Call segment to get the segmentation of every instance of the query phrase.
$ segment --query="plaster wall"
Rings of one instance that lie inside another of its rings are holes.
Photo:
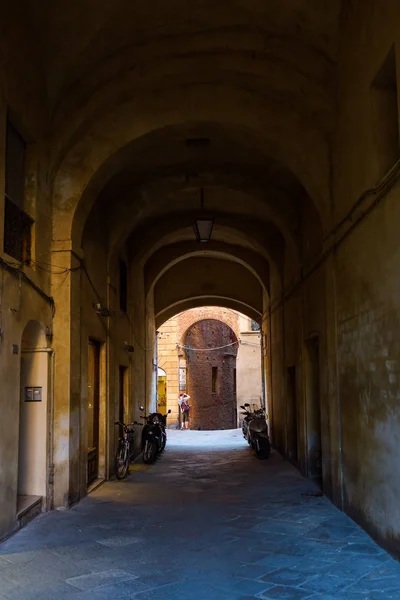
[[[384,198],[379,204],[379,193],[367,195],[357,210],[352,215],[352,226],[334,256],[337,321],[328,325],[337,333],[338,403],[340,398],[340,422],[342,443],[343,503],[345,510],[379,539],[394,550],[399,552],[400,516],[397,499],[399,494],[398,441],[399,424],[398,413],[399,383],[398,379],[399,303],[398,266],[400,251],[397,223],[399,218],[399,185],[384,190]],[[333,154],[334,166],[333,191],[335,221],[341,219],[364,191],[376,185],[391,165],[381,163],[385,148],[380,145],[380,133],[387,127],[388,111],[380,115],[381,121],[376,121],[372,84],[392,48],[396,63],[397,86],[399,81],[400,47],[399,21],[400,7],[394,2],[357,2],[348,6],[343,15],[339,52],[338,84],[340,105]],[[348,220],[339,230],[337,237],[345,233],[351,224]],[[399,132],[399,122],[389,122],[392,131]],[[392,158],[392,163],[400,156],[399,148]]]
[[[384,201],[343,244],[337,256],[337,314],[339,382],[342,397],[341,412],[343,455],[343,478],[344,504],[349,513],[376,535],[397,548],[396,541],[400,533],[400,516],[397,499],[399,491],[399,425],[398,402],[400,397],[399,382],[400,367],[398,362],[400,331],[400,315],[398,271],[397,265],[400,258],[400,249],[396,224],[400,218],[399,207],[400,190],[397,186]],[[374,245],[366,243],[373,235],[377,239]]]
[[[27,143],[27,150],[25,170],[26,179],[24,208],[34,219],[32,256],[39,261],[49,261],[51,226],[51,205],[48,201],[49,193],[45,175],[46,167],[46,149],[42,141],[47,119],[47,105],[42,77],[38,76],[40,62],[27,15],[19,10],[17,2],[2,7],[2,21],[9,24],[3,28],[0,43],[1,56],[12,56],[13,60],[2,61],[0,68],[0,259],[14,263],[14,259],[3,252],[4,244],[5,153],[7,115]],[[50,304],[24,279],[15,271],[10,271],[0,264],[0,327],[2,331],[0,338],[0,410],[2,417],[0,424],[0,540],[17,527],[16,514],[18,471],[18,443],[20,400],[20,373],[22,333],[27,323],[32,320],[51,331],[52,321],[52,310]],[[49,272],[32,265],[21,267],[27,278],[48,294],[50,277]],[[13,354],[13,345],[17,346],[18,352]]]
[[[237,402],[238,406],[248,403],[253,407],[258,408],[262,406],[261,348],[260,339],[260,334],[250,332],[247,330],[241,331],[240,336],[241,343],[238,349],[237,360]]]

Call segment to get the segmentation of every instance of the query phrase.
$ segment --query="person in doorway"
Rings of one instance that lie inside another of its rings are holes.
[[[189,394],[184,393],[180,393],[178,401],[179,404],[182,417],[182,420],[181,429],[189,429],[189,424],[190,406],[188,402],[190,398]]]

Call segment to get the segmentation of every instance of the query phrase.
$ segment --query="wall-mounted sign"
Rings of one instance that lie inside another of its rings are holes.
[[[36,387],[25,387],[25,402],[41,402],[42,400],[42,387],[34,386]]]

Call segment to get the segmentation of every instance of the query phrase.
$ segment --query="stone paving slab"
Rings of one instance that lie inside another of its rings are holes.
[[[400,600],[400,565],[378,546],[350,519],[339,511],[290,465],[273,452],[269,461],[259,461],[252,454],[237,430],[220,432],[171,431],[166,452],[153,466],[134,463],[127,480],[108,482],[70,510],[56,511],[41,516],[0,546],[0,600],[106,600],[115,598],[141,600],[253,600],[262,598],[274,600]]]

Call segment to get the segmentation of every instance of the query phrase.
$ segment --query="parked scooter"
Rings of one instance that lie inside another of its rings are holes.
[[[255,452],[257,457],[261,459],[265,459],[269,457],[271,449],[269,437],[268,426],[266,419],[265,410],[260,409],[253,414],[253,418],[250,419],[248,425],[248,441],[250,445]]]
[[[265,416],[265,411],[261,408],[256,410],[252,412],[249,410],[250,404],[246,403],[240,406],[244,412],[240,413],[245,416],[242,423],[242,432],[243,436],[248,442],[250,445],[249,432],[249,424],[251,420],[257,418]]]
[[[246,403],[244,405],[240,405],[240,408],[242,408],[244,412],[240,413],[245,416],[244,417],[242,423],[242,432],[244,439],[248,440],[248,424],[252,417],[252,414],[249,409],[250,408],[250,404]]]
[[[167,422],[167,415],[171,413],[171,409],[169,409],[167,413],[167,414],[164,415],[160,413],[152,413],[157,416],[159,420],[161,429],[161,443],[159,453],[163,452],[166,446],[167,436],[166,430]]]
[[[141,444],[143,455],[143,461],[147,464],[154,462],[158,453],[161,453],[165,449],[167,436],[166,435],[166,421],[167,415],[163,415],[160,413],[155,412],[148,415],[143,415],[140,417],[146,420],[142,433],[142,444]],[[144,411],[144,407],[140,406],[140,410]],[[167,413],[171,413],[170,409]]]

